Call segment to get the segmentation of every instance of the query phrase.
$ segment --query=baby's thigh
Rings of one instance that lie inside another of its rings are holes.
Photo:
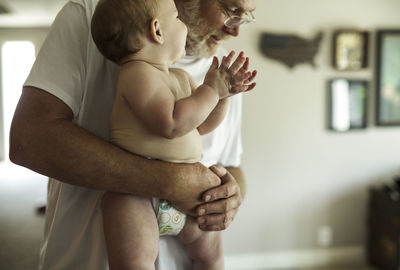
[[[150,198],[122,194],[110,193],[106,193],[102,201],[103,219],[104,233],[107,247],[110,269],[152,269],[158,253],[158,242],[159,238],[157,222]]]
[[[178,236],[178,238],[186,247],[188,254],[190,258],[196,261],[206,261],[210,262],[218,260],[223,256],[222,237],[222,232],[218,231],[212,231],[206,232],[199,229],[198,225],[192,217],[188,217],[188,221],[185,226],[181,232]]]
[[[157,221],[152,204],[152,199],[148,197],[135,196],[131,195],[115,193],[106,193],[103,198],[102,204],[103,218],[103,223],[105,228],[105,232],[116,236],[121,240],[125,238],[130,240],[130,241],[138,243],[142,241],[154,245],[158,245],[158,228]]]
[[[180,233],[179,232],[178,239],[185,245],[187,245],[192,243],[205,235],[206,232],[203,231],[199,229],[198,225],[193,217],[187,216],[186,222],[185,225]]]

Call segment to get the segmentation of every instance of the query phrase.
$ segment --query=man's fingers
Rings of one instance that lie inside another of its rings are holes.
[[[222,166],[218,164],[217,164],[215,165],[214,165],[208,168],[211,170],[211,171],[219,177],[221,178],[227,174],[227,169]]]
[[[233,209],[225,214],[217,214],[199,217],[198,216],[197,221],[201,230],[206,231],[216,231],[225,230],[232,222],[238,210],[238,208],[234,209]]]
[[[201,216],[215,214],[221,214],[226,213],[234,209],[238,208],[241,204],[242,201],[241,196],[236,195],[224,200],[219,200],[207,203],[201,205],[197,208],[197,212],[198,216]]]
[[[238,193],[238,185],[235,183],[227,182],[227,183],[211,189],[205,192],[204,191],[203,197],[202,195],[204,201],[213,201],[222,199],[226,199]],[[221,181],[223,184],[224,180],[222,176]],[[227,176],[229,177],[224,177],[226,178],[231,177],[233,176]]]
[[[221,180],[221,185],[211,189],[203,193],[202,198],[205,201],[215,201],[217,200],[230,198],[232,196],[238,194],[240,194],[240,189],[236,182],[234,178],[223,166],[219,165],[214,165],[210,167],[210,170],[214,172]],[[215,203],[217,202],[212,202]]]

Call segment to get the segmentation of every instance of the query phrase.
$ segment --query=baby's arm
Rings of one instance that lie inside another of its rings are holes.
[[[199,131],[205,134],[214,129],[223,119],[225,115],[227,105],[227,101],[222,101],[222,99],[238,93],[248,91],[254,88],[255,83],[251,83],[256,74],[256,71],[248,72],[248,58],[243,57],[243,52],[238,57],[231,66],[234,52],[231,52],[228,56],[223,58],[219,66],[217,57],[215,57],[203,84],[196,88],[190,96],[177,100],[167,84],[160,74],[153,70],[155,68],[145,65],[140,65],[130,70],[126,69],[120,73],[119,90],[129,105],[131,109],[144,125],[155,133],[166,138],[171,139],[182,136],[200,126]]]
[[[229,84],[228,93],[229,96],[242,92],[250,91],[254,88],[256,84],[252,82],[257,74],[256,69],[252,72],[248,72],[249,64],[249,58],[245,57],[242,51],[232,65],[230,65],[234,54],[233,50],[228,56],[222,59],[221,67],[227,72],[228,76],[227,76]],[[228,98],[224,98],[219,101],[217,105],[208,117],[198,128],[199,133],[203,135],[208,133],[214,130],[223,120],[225,116],[228,106],[229,100]],[[206,77],[205,82],[210,81],[210,78]],[[212,78],[215,80],[216,78]]]
[[[214,130],[222,122],[225,117],[229,102],[229,98],[225,98],[220,100],[217,105],[204,122],[197,128],[200,134],[203,135],[208,133]]]
[[[120,73],[119,89],[118,90],[127,102],[130,108],[135,115],[144,125],[157,135],[170,139],[182,136],[195,129],[208,117],[219,101],[219,96],[217,92],[208,85],[203,85],[200,89],[189,96],[178,100],[177,101],[166,82],[159,73],[154,71],[152,67],[142,67],[131,70],[125,70]]]

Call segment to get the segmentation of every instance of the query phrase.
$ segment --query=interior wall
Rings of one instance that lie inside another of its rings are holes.
[[[246,198],[234,222],[225,234],[225,247],[227,254],[270,252],[318,248],[317,233],[322,226],[332,227],[333,237],[332,247],[362,246],[366,239],[366,207],[369,188],[398,173],[400,165],[400,127],[375,127],[374,122],[374,78],[375,30],[387,28],[400,28],[400,0],[259,0],[255,14],[257,20],[254,24],[242,27],[240,36],[226,42],[225,47],[229,49],[242,50],[250,57],[252,67],[259,71],[256,90],[244,95],[243,136],[244,145],[243,168],[248,185]],[[337,77],[367,79],[371,83],[368,114],[369,122],[367,129],[342,133],[337,133],[327,130],[327,92],[326,85],[328,80]],[[319,31],[323,31],[324,35],[316,59],[317,68],[303,63],[291,69],[262,55],[257,45],[262,32],[273,32],[285,34],[294,34],[310,39]],[[331,68],[331,38],[333,30],[352,28],[370,32],[369,67],[363,71],[340,72]]]

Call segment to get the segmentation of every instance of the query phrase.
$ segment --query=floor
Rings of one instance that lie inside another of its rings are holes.
[[[0,246],[0,270],[33,270],[37,269],[39,249],[44,223],[44,215],[37,212],[37,206],[42,205],[45,197],[46,189],[46,178],[24,169],[14,166],[6,166],[0,163]],[[337,267],[318,269],[312,269],[312,270],[377,270],[366,266],[358,266],[356,267]],[[288,270],[311,270],[311,269],[287,269]]]
[[[39,250],[44,224],[44,216],[36,213],[36,206],[43,204],[46,194],[46,178],[30,171],[16,166],[10,166],[0,162],[0,241],[1,245],[0,250],[0,270],[26,270],[37,269]]]

